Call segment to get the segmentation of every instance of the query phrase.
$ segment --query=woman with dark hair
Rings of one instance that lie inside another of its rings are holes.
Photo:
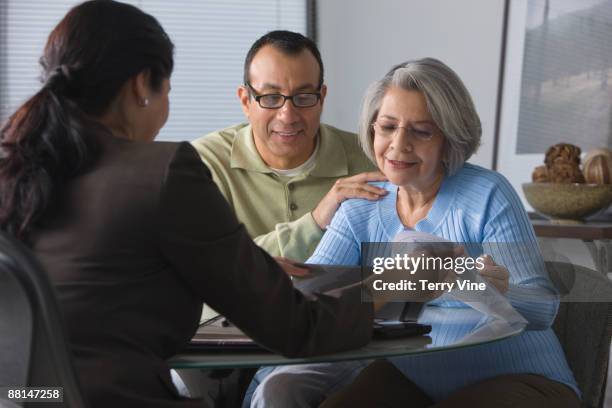
[[[0,226],[28,244],[42,261],[56,287],[78,373],[85,393],[93,406],[149,407],[200,406],[199,401],[181,399],[172,383],[165,360],[184,347],[197,328],[203,300],[259,342],[273,350],[295,357],[360,346],[370,339],[372,306],[361,302],[359,290],[345,292],[341,297],[306,298],[293,288],[283,268],[253,243],[215,186],[195,150],[187,143],[150,143],[167,119],[173,45],[157,21],[137,8],[109,0],[92,0],[73,8],[50,34],[41,62],[44,72],[43,88],[13,114],[0,132]]]

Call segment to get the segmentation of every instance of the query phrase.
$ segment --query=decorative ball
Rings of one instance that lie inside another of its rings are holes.
[[[550,181],[547,168],[544,164],[535,168],[532,174],[532,181],[535,182],[548,182]]]
[[[577,146],[566,143],[560,143],[550,147],[547,151],[545,157],[545,164],[547,169],[548,181],[555,183],[563,183],[567,184],[576,183],[584,183],[585,181],[583,174],[580,168],[580,157],[581,149]]]
[[[612,158],[612,149],[602,147],[591,150],[587,153],[585,157],[584,162],[588,161],[590,158],[599,155],[610,155]]]
[[[580,167],[574,164],[564,163],[555,163],[553,166],[547,167],[549,181],[555,183],[562,183],[566,184],[579,183],[585,183],[585,179]]]
[[[583,170],[584,176],[587,182],[591,184],[612,184],[612,153],[607,149],[598,149],[589,153],[585,159]]]
[[[559,143],[548,148],[545,157],[545,162],[546,166],[550,168],[552,166],[557,163],[570,164],[580,165],[580,159],[581,149],[577,146],[571,144],[565,143]]]

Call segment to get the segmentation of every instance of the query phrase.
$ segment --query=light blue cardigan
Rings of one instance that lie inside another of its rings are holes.
[[[555,291],[547,277],[535,234],[519,198],[507,180],[501,174],[466,163],[455,175],[445,178],[427,217],[416,224],[415,230],[434,234],[450,241],[482,244],[484,253],[490,254],[497,263],[506,267],[510,273],[510,289],[506,294],[509,301],[529,322],[528,331],[509,339],[465,349],[390,359],[404,374],[436,401],[443,399],[464,386],[498,375],[516,373],[533,373],[564,383],[580,394],[556,336],[550,327],[556,315],[558,300],[538,301],[538,295],[547,295],[548,300]],[[386,242],[405,229],[396,212],[397,187],[388,182],[375,184],[388,190],[389,194],[379,201],[356,199],[344,201],[308,263],[355,265],[360,263],[360,247],[362,242]],[[452,326],[438,338],[436,342],[460,338],[472,328],[458,323]],[[430,303],[442,307],[457,307],[457,303],[438,300]],[[435,307],[431,313],[423,315],[422,322],[436,322]],[[510,250],[519,246],[524,250]]]

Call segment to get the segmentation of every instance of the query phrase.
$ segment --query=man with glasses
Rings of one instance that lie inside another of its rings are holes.
[[[283,31],[273,31],[259,38],[247,53],[244,65],[244,80],[237,92],[243,111],[249,122],[224,129],[197,139],[193,143],[212,174],[214,180],[256,243],[273,255],[304,262],[313,252],[341,202],[349,198],[360,197],[372,200],[382,197],[386,191],[366,183],[385,179],[363,153],[354,134],[319,123],[327,88],[323,81],[323,66],[320,54],[314,42],[298,33]],[[280,367],[271,367],[260,370],[251,385],[243,406],[249,406],[253,392],[253,406],[316,406],[331,392],[351,381],[365,364],[357,362]],[[213,315],[204,308],[203,320]],[[304,269],[293,268],[296,275]],[[256,387],[266,377],[266,383]]]
[[[244,66],[244,82],[237,92],[243,111],[249,122],[215,132],[195,140],[193,144],[212,173],[213,178],[256,243],[273,255],[303,261],[313,252],[340,203],[349,198],[360,197],[373,200],[382,197],[384,190],[366,183],[384,179],[380,173],[364,173],[375,169],[358,146],[356,135],[319,123],[327,88],[323,81],[323,66],[319,52],[314,42],[298,33],[274,30],[257,40],[247,54]]]

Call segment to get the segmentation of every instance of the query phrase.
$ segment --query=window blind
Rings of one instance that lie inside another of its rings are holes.
[[[585,152],[597,147],[612,146],[612,51],[609,44],[612,34],[612,3],[608,0],[528,0],[526,26],[516,154],[543,154],[549,146],[561,142],[569,142],[580,146]]]
[[[172,76],[172,90],[170,94],[170,118],[160,133],[157,140],[191,140],[207,133],[245,120],[235,91],[242,81],[242,68],[246,53],[253,42],[266,32],[277,29],[285,29],[306,34],[306,0],[206,0],[141,0],[125,2],[139,7],[157,18],[175,44],[175,69]],[[49,33],[71,7],[81,2],[69,0],[0,0],[0,122],[4,120],[30,96],[40,88],[40,68],[38,61]]]

